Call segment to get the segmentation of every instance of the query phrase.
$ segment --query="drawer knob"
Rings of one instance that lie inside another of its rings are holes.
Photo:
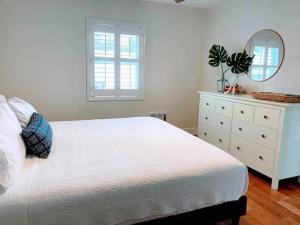
[[[239,130],[240,131],[244,130],[240,127]]]
[[[226,108],[223,106],[220,108],[223,110]]]
[[[242,114],[244,114],[244,111],[242,110],[239,112]]]
[[[207,136],[207,134],[208,133],[204,132],[204,136]]]
[[[264,119],[268,119],[268,116],[266,115],[264,115]]]
[[[263,156],[259,156],[259,159],[262,160],[264,159]]]
[[[221,120],[220,124],[223,125],[224,124]]]
[[[209,106],[209,103],[206,103],[207,106]]]
[[[238,146],[237,149],[239,151],[242,149]]]
[[[208,120],[208,117],[205,117],[205,120]]]
[[[219,139],[219,142],[222,143],[224,141],[221,139]]]
[[[261,136],[262,138],[266,138],[266,137],[263,133]]]

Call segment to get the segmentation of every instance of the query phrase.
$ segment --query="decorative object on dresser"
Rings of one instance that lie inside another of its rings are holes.
[[[254,98],[250,95],[242,95],[240,96],[209,92],[200,92],[200,98],[199,128],[198,133],[200,138],[216,146],[229,153],[244,163],[249,167],[271,178],[272,178],[272,188],[277,190],[279,185],[279,180],[292,177],[300,176],[300,152],[299,148],[300,144],[300,104],[285,103],[259,100]]]
[[[244,87],[239,85],[237,83],[233,85],[229,85],[225,87],[224,93],[227,94],[245,94],[247,93]]]
[[[291,103],[300,103],[300,95],[295,95],[279,93],[265,92],[251,92],[252,96],[257,99],[264,100],[280,102]]]
[[[234,74],[238,75],[243,73],[247,73],[252,63],[253,57],[250,57],[246,52],[246,51],[235,53],[234,53],[230,56],[228,56],[228,52],[227,51],[223,46],[214,44],[211,48],[209,52],[209,62],[207,63],[213,67],[217,67],[221,66],[221,70],[222,74],[220,78],[218,79],[217,84],[217,88],[218,92],[224,92],[226,84],[228,83],[228,81],[225,77],[225,75],[229,70]],[[223,64],[226,64],[228,68],[225,69]]]
[[[253,63],[248,74],[249,78],[255,81],[265,81],[272,78],[278,72],[282,65],[284,58],[285,53],[285,49],[283,40],[280,35],[275,30],[266,29],[257,32],[249,39],[245,47],[245,51],[249,54],[255,55],[253,61]]]

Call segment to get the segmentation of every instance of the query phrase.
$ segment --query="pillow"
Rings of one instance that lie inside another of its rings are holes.
[[[28,124],[33,113],[36,112],[37,112],[35,108],[27,102],[19,98],[15,97],[8,99],[8,103],[11,108],[16,115],[17,118],[23,129],[24,128],[28,125]]]
[[[52,134],[53,136],[52,130],[50,125],[45,118],[41,115],[37,113],[33,113],[33,114],[27,127],[22,131],[21,135],[24,141],[26,146],[27,154],[38,156],[40,158],[47,158],[50,152],[52,144]]]
[[[0,95],[0,102],[6,102],[6,98],[2,95]]]
[[[22,167],[25,160],[25,156],[26,152],[24,143],[20,137],[21,129],[20,125],[15,115],[6,102],[0,102],[0,193],[4,192],[12,185],[16,175]]]

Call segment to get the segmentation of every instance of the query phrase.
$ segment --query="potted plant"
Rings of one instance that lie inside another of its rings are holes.
[[[219,92],[224,92],[227,81],[228,82],[225,77],[225,75],[229,70],[234,74],[238,75],[244,73],[248,73],[249,69],[252,64],[254,56],[249,56],[246,52],[246,51],[234,53],[230,56],[228,56],[228,52],[227,51],[223,46],[214,44],[211,48],[209,52],[209,65],[213,67],[217,67],[221,66],[221,72],[222,72],[221,76],[218,80],[218,88],[217,88]],[[227,68],[225,70],[225,66],[226,64]]]

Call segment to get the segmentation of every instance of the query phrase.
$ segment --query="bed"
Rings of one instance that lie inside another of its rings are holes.
[[[196,212],[196,215],[218,212],[215,218],[229,219],[234,215],[238,217],[246,212],[240,208],[246,206],[246,200],[244,196],[247,190],[248,182],[247,168],[240,162],[221,150],[195,137],[172,125],[157,119],[145,117],[113,119],[59,122],[52,122],[51,126],[53,130],[53,144],[51,153],[47,159],[27,158],[24,167],[13,186],[5,193],[0,196],[0,225],[121,225],[141,223],[168,224],[165,218],[174,219]]]

